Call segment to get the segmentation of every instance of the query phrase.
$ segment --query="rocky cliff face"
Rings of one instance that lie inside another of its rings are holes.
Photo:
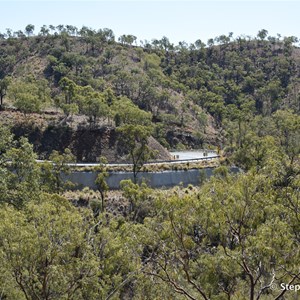
[[[33,114],[26,118],[21,114],[17,112],[7,112],[1,112],[0,124],[5,124],[10,126],[16,138],[23,136],[27,137],[34,147],[34,151],[38,154],[40,159],[47,159],[52,151],[55,150],[62,152],[68,147],[75,156],[78,162],[96,162],[100,156],[105,156],[110,163],[123,162],[128,162],[127,156],[120,153],[116,143],[118,139],[116,130],[113,126],[105,125],[94,127],[84,124],[78,124],[74,119],[72,123],[66,122],[59,122],[55,116],[51,115],[47,115],[41,116],[37,114]],[[169,153],[155,138],[150,137],[148,143],[149,147],[158,153],[157,160],[168,160],[172,158]]]
[[[38,128],[22,127],[24,128],[14,127],[13,130],[15,136],[18,137],[25,135],[34,146],[34,150],[37,152],[41,159],[47,159],[52,151],[55,150],[62,152],[65,148],[69,148],[76,157],[78,162],[96,162],[100,156],[106,157],[109,163],[124,162],[128,162],[127,156],[122,156],[118,153],[117,140],[117,134],[114,127],[102,127],[94,129],[87,128],[83,128],[74,131],[73,129],[67,126],[61,126],[55,127],[49,126],[43,131]],[[171,158],[169,152],[163,147],[152,137],[149,140],[149,147],[158,152],[157,160],[168,160]]]

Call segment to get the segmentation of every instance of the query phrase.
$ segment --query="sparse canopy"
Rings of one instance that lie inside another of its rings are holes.
[[[32,35],[34,31],[35,27],[34,25],[30,24],[29,24],[25,27],[25,31],[28,37]]]
[[[150,136],[153,128],[140,125],[136,125],[128,124],[118,128],[119,138],[119,145],[123,150],[129,157],[132,164],[133,177],[134,183],[137,183],[137,176],[140,171],[145,163],[151,159],[155,157],[155,152],[149,148],[148,143],[148,139]]]

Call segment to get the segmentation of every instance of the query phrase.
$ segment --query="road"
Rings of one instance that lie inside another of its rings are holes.
[[[202,151],[177,151],[171,152],[169,153],[177,158],[177,160],[186,160],[197,159],[201,159],[206,158],[206,159],[218,157],[218,155],[216,151],[200,150]],[[208,155],[205,155],[206,154]]]
[[[143,165],[160,165],[168,163],[175,164],[191,162],[194,162],[206,160],[210,160],[216,158],[220,157],[219,156],[215,151],[176,151],[174,152],[170,152],[171,155],[175,157],[175,159],[173,160],[155,161],[146,163]],[[69,166],[82,167],[92,167],[97,166],[100,164],[98,163],[70,163]],[[133,164],[127,163],[110,163],[106,165],[108,166],[117,167],[127,166],[131,166]],[[43,162],[42,160],[38,160],[38,162]],[[204,152],[207,154],[208,155],[204,155]]]

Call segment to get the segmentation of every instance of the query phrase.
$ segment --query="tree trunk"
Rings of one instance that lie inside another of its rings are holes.
[[[103,213],[105,210],[104,194],[101,190],[99,190],[101,198],[101,209]]]
[[[0,111],[4,110],[3,109],[3,100],[4,96],[2,93],[0,96]]]

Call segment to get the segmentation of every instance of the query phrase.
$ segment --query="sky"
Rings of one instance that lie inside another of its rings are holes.
[[[27,24],[34,24],[36,34],[42,25],[55,25],[64,24],[73,25],[80,28],[84,25],[94,29],[111,28],[117,37],[123,34],[131,34],[136,36],[138,41],[145,40],[159,39],[166,35],[172,43],[176,44],[180,41],[192,43],[199,39],[206,43],[209,38],[232,32],[234,37],[242,35],[256,36],[259,30],[264,29],[268,30],[269,35],[276,36],[278,32],[283,36],[296,36],[300,39],[300,21],[299,17],[300,7],[300,1],[296,0],[292,1],[267,0],[263,1],[255,0],[237,0],[233,1],[221,0],[204,1],[200,0],[138,0],[134,1],[122,0],[95,0],[91,1],[73,0],[38,0],[32,1],[20,0],[0,1],[1,16],[0,21],[0,32],[5,32],[8,27],[14,31],[23,30]]]

